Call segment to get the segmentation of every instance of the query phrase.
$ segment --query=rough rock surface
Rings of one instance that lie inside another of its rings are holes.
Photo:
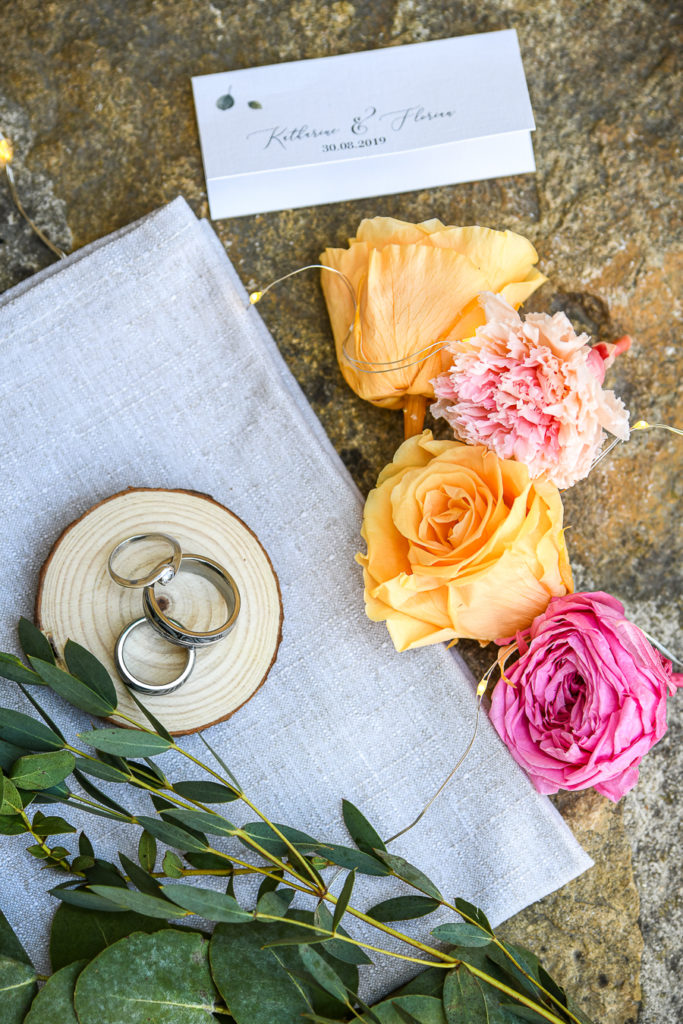
[[[183,193],[199,215],[207,212],[189,75],[511,27],[518,30],[535,115],[538,174],[220,222],[216,227],[244,281],[251,289],[316,258],[325,245],[343,243],[363,217],[381,213],[417,221],[437,215],[448,224],[477,223],[519,231],[534,240],[550,282],[533,298],[535,309],[567,311],[577,325],[605,341],[630,332],[637,344],[610,372],[609,381],[637,418],[676,423],[679,375],[680,208],[675,191],[680,87],[675,67],[681,8],[672,0],[629,0],[592,4],[577,0],[472,0],[447,5],[433,0],[317,3],[313,0],[182,2],[178,0],[19,0],[2,6],[3,48],[0,63],[0,128],[16,143],[15,173],[25,205],[55,241],[66,248],[79,247]],[[683,697],[670,704],[670,733],[645,762],[638,788],[616,808],[593,793],[563,796],[557,803],[597,862],[594,870],[508,924],[510,933],[542,952],[587,1011],[604,1024],[653,1024],[683,1015],[678,963],[683,903],[676,849],[680,842]],[[679,441],[662,431],[639,434],[566,495],[568,534],[577,586],[603,588],[623,598],[633,619],[680,654],[679,563],[675,529],[676,501],[680,498]],[[315,277],[300,276],[262,302],[262,313],[323,424],[362,489],[367,490],[401,438],[400,416],[362,404],[344,385],[336,366],[322,298]],[[52,260],[16,212],[0,180],[0,290],[10,286]],[[477,672],[491,660],[470,643],[462,651]]]

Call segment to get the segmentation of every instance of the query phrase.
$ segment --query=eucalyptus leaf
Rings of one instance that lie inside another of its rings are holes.
[[[12,655],[0,652],[0,677],[4,678],[16,683],[31,685],[44,685],[43,681],[39,675],[26,667],[19,659]]]
[[[260,821],[243,825],[241,831],[255,840],[258,844],[269,852],[279,857],[287,856],[291,852],[285,842],[277,836],[266,822]],[[299,852],[307,851],[314,852],[323,844],[297,829],[276,823],[276,827]],[[250,844],[240,835],[240,841],[250,849]]]
[[[97,857],[94,862],[93,866],[85,871],[86,880],[89,885],[97,884],[118,886],[120,888],[127,888],[127,883],[122,873],[115,864]]]
[[[79,907],[63,902],[57,909],[52,921],[49,950],[52,967],[55,971],[77,960],[90,960],[104,949],[120,939],[135,932],[151,933],[167,927],[167,922],[128,911],[111,913]]]
[[[124,854],[120,852],[119,858],[123,868],[132,883],[143,893],[153,896],[157,896],[161,889],[161,884],[144,869],[138,865]]]
[[[158,734],[172,743],[174,738],[165,727],[140,700],[133,690],[129,690],[129,695],[137,706],[141,711],[153,728]]]
[[[433,996],[441,999],[442,995],[445,975],[446,972],[440,968],[427,968],[419,973],[416,977],[412,979],[393,993],[393,996],[399,996],[412,994]]]
[[[214,1024],[213,1010],[216,1004],[216,994],[208,964],[208,942],[199,933],[167,929],[150,934],[134,934],[108,947],[83,969],[76,984],[74,1003],[79,1024]]]
[[[194,830],[200,830],[213,835],[226,836],[233,836],[238,831],[237,827],[219,815],[199,810],[179,808],[174,807],[173,810],[162,812],[165,820],[171,820],[182,824]]]
[[[0,910],[0,955],[7,957],[9,959],[18,961],[32,967],[31,961],[4,914]]]
[[[78,1024],[73,1004],[73,999],[76,980],[87,961],[82,958],[62,968],[48,978],[44,986],[34,999],[28,1014],[25,1018],[24,1024]]]
[[[235,898],[231,896],[212,889],[203,888],[191,885],[177,884],[169,884],[162,887],[163,894],[179,907],[212,921],[234,923],[251,921],[253,916],[250,912],[242,909]]]
[[[91,746],[107,753],[123,757],[140,757],[162,753],[170,748],[171,743],[163,737],[136,729],[108,728],[103,728],[80,733],[79,737]]]
[[[342,804],[343,817],[350,835],[360,850],[372,856],[375,850],[386,851],[386,846],[374,828],[360,811],[350,801],[343,799]]]
[[[60,803],[68,802],[67,801],[71,794],[69,787],[65,782],[61,782],[31,795],[35,804]],[[22,796],[28,795],[25,791]]]
[[[179,826],[155,818],[144,816],[138,816],[137,821],[143,828],[157,839],[172,847],[184,851],[203,852],[207,850],[207,843],[202,841]]]
[[[422,917],[432,913],[440,906],[440,901],[429,897],[413,895],[409,896],[399,897],[384,901],[374,906],[367,911],[368,916],[380,922],[403,921]]]
[[[115,708],[118,702],[116,690],[107,670],[101,662],[90,652],[72,640],[67,640],[64,650],[64,657],[69,673],[89,686],[105,701]]]
[[[381,1024],[405,1024],[405,1019],[400,1016],[398,1010],[402,1009],[408,1013],[420,1024],[450,1024],[446,1018],[441,1000],[430,996],[418,995],[406,995],[388,999],[372,1007],[372,1012]],[[359,1020],[365,1024],[371,1020],[365,1013]]]
[[[362,954],[362,949],[337,939],[331,939],[323,943],[315,943],[315,948],[321,957],[331,965],[346,987],[347,991],[356,995],[358,991],[359,981],[358,963],[345,961],[334,955],[332,950],[335,945],[343,946],[347,949],[356,950]],[[324,994],[320,999],[321,994],[313,990],[312,994],[315,1009],[321,1012],[338,1012],[340,1008],[331,1003],[328,994]],[[291,908],[287,915],[288,919],[310,923],[315,923],[313,914],[309,911],[304,911],[297,908]],[[371,963],[366,957],[365,962]]]
[[[28,831],[27,827],[21,819],[15,815],[8,816],[2,815],[0,818],[0,835],[17,835],[22,834]]]
[[[75,759],[72,753],[64,749],[49,752],[25,755],[16,762],[11,771],[11,779],[19,789],[30,790],[42,790],[47,789],[62,781],[72,772],[75,765]]]
[[[493,935],[493,930],[486,916],[482,910],[462,898],[458,897],[454,902],[455,907],[464,918],[469,919],[477,924],[491,935]]]
[[[286,926],[254,922],[247,925],[233,924],[219,924],[214,931],[210,946],[210,962],[214,981],[229,1008],[236,1024],[301,1024],[301,1016],[309,1010],[309,1006],[297,985],[292,980],[273,952],[263,948],[268,942],[279,935]]]
[[[438,926],[430,933],[443,942],[454,946],[473,947],[479,947],[488,946],[491,941],[491,936],[475,926],[468,923],[446,923]]]
[[[317,951],[308,946],[304,946],[299,949],[299,954],[306,970],[323,989],[342,1003],[348,1002],[348,994],[345,986],[341,979],[329,962],[324,959]]]
[[[79,853],[85,856],[94,857],[94,850],[92,844],[84,831],[80,833],[78,842],[79,848]]]
[[[539,988],[535,982],[539,982],[539,962],[537,957],[530,951],[518,945],[510,943],[503,943],[504,950],[506,950],[509,956],[497,946],[492,945],[487,951],[487,959],[499,967],[507,978],[508,984],[512,983],[513,988],[534,998],[540,998]],[[521,966],[521,971],[512,961],[511,956]]]
[[[2,1024],[20,1024],[24,1019],[25,1014],[36,992],[36,975],[33,967],[26,963],[0,954],[0,999],[2,1007]]]
[[[257,903],[256,912],[257,917],[261,916],[282,917],[286,914],[288,908],[294,895],[294,890],[290,889],[284,889],[276,891],[266,891],[259,899]]]
[[[228,860],[214,853],[205,853],[189,852],[184,855],[187,862],[194,868],[214,874],[218,874],[223,873],[228,874],[232,874],[232,867]]]
[[[35,834],[41,837],[48,837],[53,835],[73,833],[77,832],[76,828],[59,816],[49,816],[43,818],[37,825],[34,817],[33,826],[33,830]]]
[[[36,657],[30,657],[31,664],[44,682],[61,697],[74,706],[90,714],[106,717],[115,711],[116,705],[105,699],[89,684],[78,679],[63,671],[51,663]]]
[[[355,881],[355,869],[348,873],[334,909],[332,925],[332,931],[336,932],[345,912],[350,900]]]
[[[125,910],[130,910],[143,915],[167,920],[173,918],[185,916],[184,912],[176,912],[177,908],[173,904],[155,896],[129,889],[125,889],[112,886],[94,885],[89,888],[96,894]]]
[[[344,868],[357,871],[362,874],[374,876],[386,876],[390,874],[389,868],[379,860],[361,851],[334,844],[326,844],[320,847],[320,854],[332,863]]]
[[[448,1024],[507,1024],[507,1019],[500,1007],[499,992],[489,986],[483,984],[463,966],[459,966],[448,972],[443,989],[443,1004]]]
[[[73,889],[69,887],[58,886],[48,891],[51,895],[65,903],[81,908],[112,913],[121,913],[123,908],[107,900],[84,888]]]
[[[23,805],[18,791],[12,780],[3,775],[0,775],[0,816],[8,816],[21,813],[23,809]]]
[[[140,836],[138,847],[138,856],[139,862],[142,868],[149,872],[153,871],[156,862],[157,852],[156,838],[144,829]]]
[[[175,852],[167,850],[164,855],[162,863],[162,868],[165,875],[171,878],[182,878],[184,873],[181,860]]]
[[[362,948],[352,943],[337,938],[328,940],[325,945],[326,952],[336,959],[351,965],[357,965],[372,964],[372,961]],[[319,927],[328,931],[333,931],[333,916],[324,903],[320,903],[313,915],[310,916],[311,921]],[[336,931],[338,935],[350,937],[348,932],[338,924]],[[301,912],[298,911],[290,911],[290,917]]]
[[[132,816],[127,809],[96,786],[76,767],[74,770],[74,776],[87,794],[95,800],[117,813],[115,815],[129,820]],[[91,809],[83,805],[84,810],[91,810],[91,813],[96,813],[95,809]],[[109,814],[104,815],[108,817],[113,817]]]
[[[66,744],[65,736],[52,718],[33,695],[22,683],[18,683],[19,689],[25,697],[32,705],[38,713],[43,722]],[[44,685],[42,680],[40,680],[41,685]]]
[[[131,776],[117,768],[101,761],[88,758],[76,757],[76,768],[85,774],[105,781],[119,784],[130,781]]]
[[[64,746],[63,742],[54,731],[32,717],[21,712],[5,708],[0,708],[0,739],[31,752],[42,752],[58,750]]]
[[[55,656],[52,647],[47,638],[34,624],[24,617],[20,617],[18,628],[18,638],[24,654],[29,658],[36,657],[50,663],[55,664]]]
[[[398,877],[427,895],[441,901],[442,897],[439,891],[432,881],[421,871],[402,858],[398,856],[382,851],[378,851],[377,855]]]
[[[188,781],[173,783],[173,791],[182,797],[186,799],[208,804],[231,802],[239,798],[239,792],[220,783],[209,781]]]
[[[199,737],[200,741],[205,745],[221,768],[225,771],[226,774],[240,793],[242,789],[237,779],[225,762],[210,744],[201,731]]]
[[[0,739],[0,769],[4,772],[8,772],[16,760],[20,757],[31,752],[25,748],[20,748],[9,742]]]

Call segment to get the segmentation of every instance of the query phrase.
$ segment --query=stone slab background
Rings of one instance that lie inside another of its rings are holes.
[[[251,289],[317,258],[325,244],[344,244],[362,217],[382,214],[418,221],[435,216],[450,224],[476,223],[519,231],[534,241],[549,283],[533,297],[534,309],[566,311],[578,327],[605,341],[630,332],[637,344],[610,372],[609,382],[638,418],[682,425],[679,412],[681,241],[679,171],[681,8],[674,0],[464,0],[382,0],[319,2],[312,0],[52,0],[1,0],[0,127],[16,144],[14,170],[24,203],[55,242],[71,250],[113,230],[183,193],[199,216],[208,214],[189,78],[197,74],[512,27],[518,31],[535,116],[537,174],[225,221],[215,225],[243,281]],[[539,951],[593,1017],[604,1024],[658,1024],[683,1018],[679,966],[683,900],[680,872],[683,697],[670,703],[668,735],[644,762],[639,786],[616,807],[594,793],[564,794],[556,802],[597,864],[591,872],[511,921],[504,930]],[[680,635],[680,442],[664,431],[639,434],[566,495],[568,535],[577,588],[602,588],[622,598],[632,619],[683,657]],[[260,310],[334,444],[365,492],[401,440],[400,416],[363,404],[346,388],[337,369],[322,297],[315,276],[301,276],[263,302]],[[0,178],[0,291],[35,272],[52,258],[18,215]],[[474,644],[461,645],[475,673],[490,661]]]

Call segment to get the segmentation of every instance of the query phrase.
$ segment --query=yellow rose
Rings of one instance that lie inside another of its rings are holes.
[[[534,266],[539,257],[530,242],[519,234],[480,227],[445,227],[438,219],[415,225],[388,218],[379,217],[362,221],[348,249],[327,248],[321,256],[321,263],[341,272],[349,279],[356,299],[357,311],[346,284],[337,274],[321,272],[321,281],[333,330],[338,360],[346,381],[360,397],[387,408],[403,408],[408,396],[421,396],[421,401],[435,397],[431,380],[447,368],[452,356],[440,350],[422,361],[413,355],[431,345],[471,336],[486,320],[476,298],[483,291],[498,293],[516,308],[546,279]],[[402,360],[413,364],[377,373],[362,372],[345,357],[342,346],[353,359],[374,363]]]
[[[472,638],[484,642],[506,637],[529,626],[536,615],[544,611],[551,597],[573,591],[573,581],[562,530],[563,506],[557,486],[540,480],[530,481],[525,464],[501,459],[483,447],[433,439],[429,430],[404,442],[381,474],[365,505],[362,533],[367,545],[367,554],[356,556],[364,568],[366,612],[372,621],[385,621],[397,651],[458,638]]]

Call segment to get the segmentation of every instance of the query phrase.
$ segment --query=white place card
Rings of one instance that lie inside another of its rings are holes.
[[[534,122],[515,30],[501,31],[202,76],[192,78],[211,215],[215,219],[405,191],[533,171],[535,167],[531,138]]]

